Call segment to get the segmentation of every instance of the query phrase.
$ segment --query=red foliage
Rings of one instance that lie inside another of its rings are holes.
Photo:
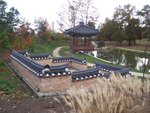
[[[29,26],[30,24],[26,22],[27,23],[24,22],[17,30],[17,34],[16,32],[18,40],[15,40],[13,43],[13,49],[18,50],[23,50],[28,48],[32,43],[32,39],[31,34],[32,36],[31,32],[31,28]],[[12,35],[11,33],[10,35]]]
[[[29,37],[25,39],[26,38],[21,37],[19,41],[19,43],[15,42],[13,44],[13,49],[16,50],[24,50],[28,48],[32,43],[33,42],[32,37]]]

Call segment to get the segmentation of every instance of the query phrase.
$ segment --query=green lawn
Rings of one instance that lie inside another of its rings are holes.
[[[65,46],[68,45],[69,41],[62,40],[60,41],[52,41],[51,43],[47,43],[41,44],[40,45],[36,43],[33,43],[27,50],[31,53],[38,54],[43,53],[52,54],[52,51],[56,48],[61,46]]]
[[[71,51],[69,47],[68,46],[66,47],[61,48],[61,50],[59,52],[60,56],[70,56],[71,52],[69,51]],[[70,54],[69,55],[69,53],[70,53]]]

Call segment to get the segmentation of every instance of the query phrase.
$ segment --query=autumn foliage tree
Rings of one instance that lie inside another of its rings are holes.
[[[39,39],[39,43],[51,42],[51,40],[53,37],[53,33],[51,29],[47,20],[42,18],[37,18],[39,19],[35,20],[35,23],[36,29],[35,29],[37,33],[37,35]]]
[[[24,50],[28,48],[32,43],[32,34],[31,36],[32,32],[32,28],[31,30],[30,25],[28,22],[24,22],[24,23],[21,24],[23,25],[19,25],[21,26],[17,29],[16,33],[16,37],[17,37],[14,43],[13,44],[13,49],[18,50]]]

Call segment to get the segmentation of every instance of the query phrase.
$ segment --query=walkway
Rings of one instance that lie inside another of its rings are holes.
[[[144,52],[146,51],[132,49],[121,47],[116,47],[119,49],[127,50],[127,51],[140,52]],[[146,53],[150,53],[148,50]]]
[[[54,50],[52,55],[54,56],[52,57],[61,57],[59,54],[60,49],[64,47],[65,46],[60,46],[62,47],[58,47],[55,49]]]

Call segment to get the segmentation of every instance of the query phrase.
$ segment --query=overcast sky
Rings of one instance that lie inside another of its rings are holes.
[[[33,21],[34,23],[34,19],[40,17],[46,18],[49,22],[50,26],[51,25],[53,21],[55,24],[55,29],[57,29],[57,26],[58,14],[57,14],[63,5],[67,3],[68,0],[6,0],[8,4],[9,8],[10,7],[14,6],[20,12],[21,16],[25,18],[28,21],[32,23]],[[92,0],[94,1],[94,5],[98,10],[100,18],[99,20],[100,22],[104,22],[105,18],[111,18],[115,8],[119,5],[131,4],[132,5],[136,6],[137,11],[142,9],[144,5],[149,4],[150,6],[150,0]]]

